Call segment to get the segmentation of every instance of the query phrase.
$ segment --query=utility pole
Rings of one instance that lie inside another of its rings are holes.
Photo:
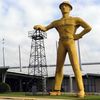
[[[77,44],[78,42],[78,50],[79,58],[80,68],[82,72],[82,70],[81,59],[80,47],[80,43],[78,39]]]
[[[21,61],[21,55],[20,44],[19,47],[19,62],[20,68],[20,72],[22,72],[22,68]]]
[[[56,41],[56,52],[58,48],[58,41]]]
[[[2,47],[3,59],[3,67],[5,67],[5,50],[4,45],[5,41],[3,37],[2,42],[2,46],[4,47]]]

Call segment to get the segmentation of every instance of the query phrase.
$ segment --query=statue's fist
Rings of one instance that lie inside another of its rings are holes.
[[[41,29],[41,25],[35,25],[33,28],[37,30],[40,30]]]
[[[81,34],[75,34],[74,36],[74,40],[78,40],[78,39],[82,38]]]
[[[46,31],[45,27],[41,25],[36,25],[32,28],[34,29],[44,31]]]

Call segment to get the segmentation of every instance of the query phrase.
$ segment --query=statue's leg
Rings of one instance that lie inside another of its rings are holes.
[[[60,40],[59,46],[57,52],[57,56],[56,67],[55,80],[54,87],[54,91],[49,93],[51,94],[49,95],[60,95],[61,93],[60,94],[61,87],[63,76],[63,67],[66,55],[66,51],[61,41]]]
[[[84,92],[84,87],[83,83],[82,76],[79,63],[76,49],[75,44],[75,42],[73,41],[71,41],[69,47],[68,48],[68,52],[69,56],[72,66],[75,76],[78,88],[79,91],[78,96],[80,97],[84,97],[85,93]]]

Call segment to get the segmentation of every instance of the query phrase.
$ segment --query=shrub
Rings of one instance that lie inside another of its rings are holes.
[[[0,93],[8,92],[12,91],[11,90],[10,86],[6,83],[0,83]]]

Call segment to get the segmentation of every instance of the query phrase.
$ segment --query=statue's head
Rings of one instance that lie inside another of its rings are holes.
[[[59,6],[60,10],[61,8],[62,13],[67,11],[67,12],[72,10],[73,8],[71,4],[67,1],[62,2]]]

